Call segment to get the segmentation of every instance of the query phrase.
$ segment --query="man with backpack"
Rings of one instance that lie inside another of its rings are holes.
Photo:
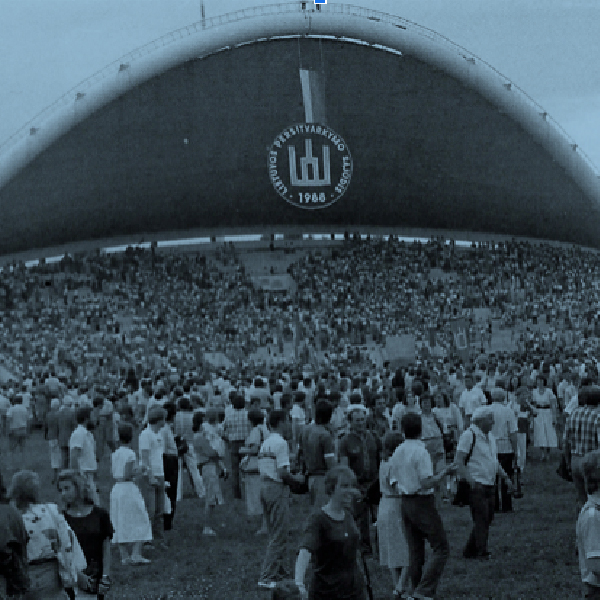
[[[469,484],[469,504],[473,521],[473,528],[463,553],[464,557],[470,559],[487,559],[491,557],[488,548],[489,527],[494,517],[496,476],[500,476],[506,484],[508,493],[513,493],[513,483],[498,461],[496,443],[491,431],[494,425],[494,413],[490,406],[482,406],[474,411],[469,428],[460,437],[457,449],[456,462],[458,466],[458,476]]]

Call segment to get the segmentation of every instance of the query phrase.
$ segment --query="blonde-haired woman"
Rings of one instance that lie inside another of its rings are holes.
[[[37,473],[29,470],[23,470],[14,474],[8,493],[11,503],[20,513],[29,536],[27,547],[28,572],[30,580],[28,590],[23,596],[24,600],[63,600],[67,598],[75,598],[75,591],[77,572],[86,568],[86,562],[76,537],[55,504],[45,504],[40,502],[40,481]]]
[[[63,514],[65,519],[77,537],[87,563],[86,568],[77,571],[78,597],[96,597],[101,600],[110,588],[111,549],[110,545],[114,532],[108,511],[94,504],[93,499],[93,490],[88,480],[76,471],[72,470],[64,470],[58,476],[58,488],[65,506]]]

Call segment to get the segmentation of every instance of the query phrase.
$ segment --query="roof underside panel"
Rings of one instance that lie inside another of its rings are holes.
[[[525,130],[478,93],[442,71],[415,58],[333,40],[276,40],[245,46],[187,62],[145,82],[106,105],[58,139],[1,189],[0,252],[6,253],[82,240],[131,234],[199,228],[271,228],[287,224],[354,228],[362,226],[441,228],[542,237],[599,247],[600,214],[574,181]],[[348,192],[335,204],[324,210],[306,211],[286,203],[273,189],[267,171],[267,148],[285,127],[305,121],[299,70],[303,56],[324,71],[327,124],[345,139],[353,156],[354,170]]]

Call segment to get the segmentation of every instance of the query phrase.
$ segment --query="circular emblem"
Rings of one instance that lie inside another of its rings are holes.
[[[344,139],[327,126],[313,123],[292,125],[277,136],[268,151],[268,166],[269,176],[274,188],[281,197],[294,206],[304,209],[321,209],[333,205],[346,191],[350,183],[353,169],[352,157]]]

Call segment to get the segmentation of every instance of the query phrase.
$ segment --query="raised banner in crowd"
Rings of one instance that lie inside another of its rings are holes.
[[[392,366],[396,366],[402,364],[407,364],[415,360],[415,353],[416,347],[415,336],[411,334],[404,334],[406,335],[392,336],[388,336],[386,339],[386,343],[382,353],[385,361],[389,361]]]
[[[463,362],[468,362],[470,355],[469,328],[469,324],[467,318],[460,318],[456,319],[452,319],[450,322],[455,350]]]

